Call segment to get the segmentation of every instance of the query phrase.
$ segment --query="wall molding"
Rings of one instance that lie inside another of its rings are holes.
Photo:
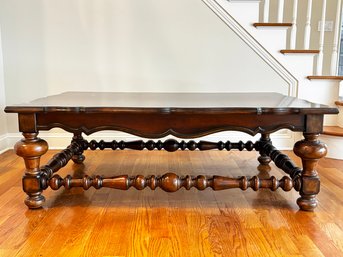
[[[281,77],[287,82],[289,86],[288,91],[288,95],[291,96],[297,97],[298,93],[298,80],[279,62],[247,31],[220,5],[217,0],[202,0],[230,29],[237,35],[256,53]]]

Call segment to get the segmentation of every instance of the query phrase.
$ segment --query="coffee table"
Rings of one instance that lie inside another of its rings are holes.
[[[24,202],[30,209],[41,208],[45,199],[41,192],[49,187],[56,190],[63,186],[67,189],[74,187],[82,187],[86,190],[92,187],[97,189],[104,187],[125,190],[133,187],[139,190],[149,187],[154,190],[158,187],[167,192],[174,192],[183,187],[188,190],[193,187],[199,190],[203,190],[209,187],[215,190],[235,188],[259,190],[261,188],[268,188],[274,191],[281,187],[284,191],[297,190],[301,194],[297,202],[301,210],[312,211],[317,205],[316,197],[320,189],[320,181],[316,168],[317,161],[326,155],[327,147],[317,139],[322,130],[324,114],[338,114],[338,109],[275,93],[111,93],[89,92],[67,92],[61,94],[35,100],[27,104],[8,106],[4,110],[8,113],[18,113],[19,129],[25,137],[15,145],[16,154],[24,158],[26,169],[23,179],[23,189],[29,197]],[[88,149],[94,150],[98,148],[147,150],[162,149],[171,152],[178,150],[207,150],[216,149],[229,151],[233,149],[253,151],[259,151],[258,161],[263,165],[267,165],[272,161],[288,175],[278,179],[272,176],[268,179],[262,179],[256,176],[234,178],[219,176],[179,176],[173,172],[162,175],[138,176],[121,175],[112,177],[90,176],[75,178],[69,175],[64,178],[55,173],[71,160],[80,165],[85,159],[83,152]],[[58,127],[73,134],[71,144],[64,150],[55,155],[46,165],[40,167],[40,157],[48,151],[47,141],[37,137],[40,130],[48,130]],[[272,145],[270,134],[281,129],[303,132],[304,139],[297,142],[294,146],[294,153],[302,159],[302,169],[296,166],[287,155],[283,154]],[[192,139],[222,131],[241,131],[251,135],[262,134],[257,142],[235,142],[180,141],[172,139],[154,141],[149,139],[161,138],[170,135],[180,138]],[[113,130],[125,132],[148,139],[129,142],[119,141],[104,142],[87,141],[82,137],[82,133],[88,135],[103,130]]]

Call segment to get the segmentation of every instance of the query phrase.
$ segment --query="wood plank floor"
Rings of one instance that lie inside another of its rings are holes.
[[[21,188],[21,179],[23,172],[23,161],[9,150],[0,156],[0,256],[164,256],[183,256],[187,257],[204,256],[343,256],[343,161],[322,159],[318,168],[321,177],[322,185],[319,197],[319,207],[312,213],[299,211],[296,202],[298,195],[295,191],[288,192],[263,190],[255,192],[250,189],[244,192],[238,189],[215,192],[209,189],[200,192],[193,189],[188,192],[183,189],[173,194],[147,189],[141,192],[134,189],[123,191],[107,189],[83,191],[77,187],[69,191],[62,188],[58,191],[47,190],[43,193],[47,199],[43,209],[31,211],[23,204],[24,194]],[[69,173],[80,176],[84,173],[105,175],[134,174],[161,174],[167,172],[174,172],[178,174],[211,174],[235,176],[251,175],[269,176],[265,171],[257,171],[256,152],[227,152],[223,151],[193,152],[174,152],[176,153],[137,151],[95,151],[86,153],[85,165],[77,165],[70,163],[58,173],[64,176]],[[284,175],[272,164],[270,174],[279,177]],[[57,152],[50,151],[42,159],[42,165]],[[299,160],[291,154],[298,164]]]

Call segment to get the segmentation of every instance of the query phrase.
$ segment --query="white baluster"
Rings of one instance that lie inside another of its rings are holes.
[[[277,2],[279,2],[278,6],[277,21],[278,23],[282,23],[283,21],[284,5],[284,0],[280,0]]]
[[[298,0],[294,0],[293,5],[293,11],[292,26],[290,40],[290,49],[295,49],[296,47],[296,43],[297,25],[297,16],[298,4]]]
[[[304,37],[304,49],[309,49],[310,47],[310,43],[311,25],[312,7],[312,0],[308,0],[307,12],[306,21]]]
[[[269,12],[270,4],[270,0],[265,0],[264,3],[263,19],[264,24],[265,23],[268,23],[269,19]]]
[[[326,11],[326,0],[323,0],[322,13],[321,23],[320,32],[319,50],[320,52],[318,56],[317,63],[317,68],[316,75],[320,76],[323,72],[322,70],[323,64],[323,53],[324,47],[325,29]]]
[[[331,75],[335,76],[337,71],[338,50],[339,33],[341,29],[340,23],[341,7],[341,0],[338,0],[337,3],[337,9],[335,25],[334,31],[333,48],[331,60],[331,72],[330,70]]]

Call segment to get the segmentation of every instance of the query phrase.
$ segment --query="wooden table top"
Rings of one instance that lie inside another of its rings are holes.
[[[217,111],[234,112],[243,112],[260,114],[265,113],[301,113],[324,114],[338,114],[338,108],[313,103],[293,97],[287,96],[277,93],[126,93],[104,92],[66,92],[61,94],[41,98],[28,103],[9,106],[5,108],[5,112],[12,113],[67,112],[96,112],[137,111],[148,110],[158,112],[202,111],[209,111],[213,112]]]

